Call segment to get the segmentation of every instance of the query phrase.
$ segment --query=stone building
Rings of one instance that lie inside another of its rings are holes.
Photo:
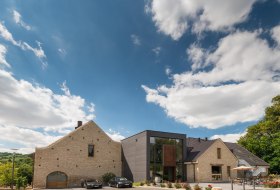
[[[266,175],[268,170],[269,164],[267,163],[236,143],[232,143],[224,142],[220,139],[211,140],[198,138],[187,138],[187,159],[185,163],[187,170],[187,182],[226,182],[237,177],[243,177],[243,172],[238,172],[232,169],[236,167],[241,165],[254,167],[256,169],[250,174],[255,176],[262,175]]]
[[[75,130],[47,147],[41,148],[36,148],[35,152],[34,173],[33,185],[37,188],[59,188],[81,186],[81,179],[93,178],[97,179],[105,173],[108,172],[112,172],[117,175],[121,175],[121,144],[112,140],[105,132],[92,121],[90,121],[83,125],[79,122],[79,124]]]
[[[46,147],[42,148],[36,148],[35,152],[34,169],[34,177],[33,182],[34,188],[56,188],[77,187],[81,185],[81,180],[90,179],[100,179],[102,175],[108,172],[112,172],[118,176],[123,176],[133,181],[153,180],[158,179],[172,181],[178,180],[192,182],[218,182],[227,181],[238,176],[237,172],[231,169],[240,165],[255,166],[254,175],[263,174],[267,172],[268,164],[242,147],[235,143],[225,143],[220,139],[212,140],[196,138],[187,138],[185,134],[171,133],[147,130],[131,136],[119,142],[114,141],[99,127],[92,120],[83,125],[79,121],[77,127],[72,132]]]

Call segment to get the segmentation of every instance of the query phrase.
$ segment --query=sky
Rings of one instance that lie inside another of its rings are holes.
[[[240,136],[245,135],[248,127],[258,122],[264,115],[265,108],[271,104],[271,99],[280,93],[280,0],[274,0],[145,0],[94,0],[63,0],[59,1],[53,0],[44,1],[28,0],[23,1],[4,0],[0,2],[0,152],[9,151],[16,147],[20,153],[32,153],[35,147],[44,147],[74,130],[78,120],[85,122],[93,120],[112,138],[117,141],[145,130],[153,130],[186,134],[190,137],[207,137],[211,139],[219,138],[229,142],[236,142]]]

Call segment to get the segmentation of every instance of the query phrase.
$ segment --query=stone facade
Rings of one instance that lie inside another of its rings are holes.
[[[212,166],[217,166],[221,167],[221,173],[222,175],[220,180],[217,181],[222,182],[227,182],[232,178],[236,178],[237,172],[233,170],[232,169],[237,166],[238,162],[238,160],[230,150],[224,143],[222,140],[218,139],[201,155],[200,155],[196,161],[192,163],[187,163],[186,168],[187,166],[187,178],[188,182],[194,182],[194,176],[195,178],[195,182],[213,182],[212,175]],[[221,157],[219,160],[217,157],[217,149],[220,148],[221,150]],[[228,176],[228,171],[230,172],[230,176]]]
[[[231,169],[237,166],[243,154],[238,156],[238,152],[249,154],[253,157],[252,153],[239,146],[234,143],[224,143],[221,139],[211,140],[206,139],[204,140],[193,138],[188,138],[183,134],[168,133],[157,131],[145,131],[123,140],[122,143],[113,141],[105,132],[92,121],[91,121],[74,130],[72,132],[46,147],[42,148],[36,148],[35,152],[33,188],[62,187],[77,187],[81,185],[81,180],[90,179],[100,179],[102,175],[108,172],[112,172],[118,176],[122,175],[133,181],[139,181],[151,179],[153,173],[150,173],[150,137],[156,137],[176,139],[182,139],[183,149],[183,153],[182,161],[185,161],[183,171],[183,180],[187,179],[188,182],[213,182],[213,176],[217,176],[214,170],[219,169],[219,177],[218,182],[225,182],[237,177],[237,172]],[[89,145],[94,146],[94,155],[89,157]],[[263,166],[268,167],[268,164],[258,158],[259,163],[263,162]],[[221,150],[221,159],[217,155],[217,149]]]
[[[34,188],[46,188],[47,182],[47,176],[51,173],[57,171],[65,173],[67,176],[67,187],[71,187],[80,186],[81,182],[81,179],[93,178],[98,179],[106,172],[112,172],[120,177],[122,164],[121,159],[121,144],[114,141],[92,121],[90,121],[52,144],[44,148],[36,148],[35,152],[34,171],[34,177],[33,182]],[[89,158],[88,154],[88,145],[94,145],[94,156]]]

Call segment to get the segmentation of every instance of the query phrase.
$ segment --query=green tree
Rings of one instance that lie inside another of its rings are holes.
[[[266,108],[264,118],[255,125],[251,126],[247,129],[247,134],[239,139],[238,143],[270,164],[270,172],[275,172],[280,173],[280,94],[272,99],[272,105]]]
[[[27,178],[26,179],[28,184],[31,184],[33,176],[32,168],[33,167],[27,164],[23,164],[19,166],[17,173],[17,177]]]
[[[12,183],[12,163],[1,164],[0,162],[0,185],[3,186],[10,186]],[[15,178],[17,175],[17,169],[15,169],[14,174]]]

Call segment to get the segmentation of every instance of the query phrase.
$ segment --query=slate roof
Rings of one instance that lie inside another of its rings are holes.
[[[209,140],[196,138],[192,138],[188,137],[186,141],[187,151],[187,157],[186,162],[189,162],[196,161],[199,157],[201,155],[216,141],[214,140]],[[249,163],[252,166],[268,166],[270,165],[246,149],[239,145],[235,143],[232,143],[224,142],[225,144],[233,153],[238,159],[242,159]]]
[[[187,162],[196,161],[199,156],[203,153],[213,144],[215,140],[210,140],[200,139],[200,141],[199,142],[199,138],[192,138],[188,137],[186,142],[187,144]],[[189,149],[192,148],[191,150]]]
[[[269,164],[260,158],[249,151],[243,147],[235,143],[233,143],[225,142],[226,146],[231,150],[233,150],[234,155],[239,159],[243,159],[244,160],[252,166],[269,166]]]

